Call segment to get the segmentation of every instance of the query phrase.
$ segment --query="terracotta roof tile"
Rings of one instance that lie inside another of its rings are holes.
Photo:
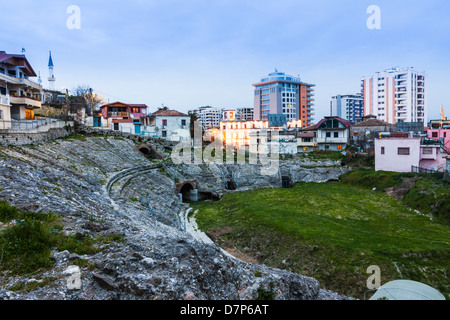
[[[160,109],[155,112],[152,113],[152,116],[182,116],[187,117],[189,116],[185,114],[177,111],[175,110],[170,110]]]
[[[386,126],[384,125],[392,126],[392,124],[390,124],[381,120],[375,119],[371,119],[360,122],[352,126],[357,127],[375,126]]]

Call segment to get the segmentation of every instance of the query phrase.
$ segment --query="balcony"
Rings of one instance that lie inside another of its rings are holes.
[[[436,160],[437,158],[437,148],[435,147],[430,146],[426,145],[421,145],[420,147],[421,151],[420,156],[420,160]]]
[[[18,78],[14,76],[5,74],[0,72],[0,80],[3,80],[11,84],[22,85],[27,86],[40,91],[41,89],[42,91],[42,86],[35,82],[31,80],[24,78]]]
[[[129,113],[125,112],[108,112],[108,118],[115,117],[129,117]]]
[[[27,107],[36,108],[41,108],[41,102],[40,100],[24,96],[12,96],[11,95],[10,100],[11,105],[15,104]]]
[[[332,137],[320,137],[322,138],[317,138],[317,143],[322,144],[328,143],[345,144],[347,143],[347,137],[340,137],[336,138]]]

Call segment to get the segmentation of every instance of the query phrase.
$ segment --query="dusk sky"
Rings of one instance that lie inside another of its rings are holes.
[[[253,84],[275,69],[295,76],[299,75],[305,82],[315,84],[315,123],[328,114],[331,96],[338,94],[352,94],[360,91],[361,77],[396,66],[411,67],[428,75],[428,120],[440,118],[440,106],[444,105],[445,115],[450,118],[450,0],[388,0],[319,0],[315,1],[289,0],[268,1],[264,0],[202,0],[60,1],[32,0],[10,1],[1,0],[0,50],[10,53],[21,53],[22,47],[35,72],[40,72],[44,87],[48,87],[48,54],[51,50],[55,66],[56,88],[73,88],[81,84],[88,85],[111,102],[145,103],[154,111],[163,104],[183,112],[206,105],[224,108],[253,107]],[[365,24],[370,15],[366,11],[371,4],[381,8],[381,30],[370,30]],[[66,12],[69,5],[76,5],[81,9],[80,29],[68,29],[66,22],[71,15]]]

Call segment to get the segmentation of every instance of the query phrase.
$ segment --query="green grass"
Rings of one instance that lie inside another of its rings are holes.
[[[345,174],[340,177],[340,181],[344,183],[369,189],[375,188],[379,191],[386,191],[388,188],[401,186],[403,179],[411,178],[415,179],[413,186],[407,192],[402,199],[402,203],[413,209],[418,210],[422,213],[427,214],[433,214],[435,218],[440,219],[447,223],[450,222],[450,183],[443,180],[441,175],[437,175],[410,173],[404,173],[367,170],[357,170]]]
[[[395,279],[409,279],[423,282],[433,286],[448,297],[450,293],[449,281],[447,273],[450,268],[450,226],[431,221],[426,217],[417,214],[393,198],[385,194],[338,182],[321,184],[315,183],[297,183],[293,189],[261,189],[240,193],[226,194],[220,202],[191,203],[192,208],[200,210],[195,214],[199,228],[211,235],[221,230],[230,230],[218,239],[218,243],[225,247],[234,246],[243,252],[257,258],[259,262],[274,267],[285,269],[316,278],[321,283],[321,287],[362,299],[366,288],[366,281],[369,276],[366,271],[370,265],[378,265],[381,269],[382,283]]]
[[[344,183],[371,189],[375,188],[379,191],[384,191],[388,188],[400,185],[403,178],[408,178],[413,177],[418,175],[414,173],[405,173],[382,171],[377,171],[366,169],[362,169],[360,170],[353,171],[345,174],[340,177],[340,181],[344,182]]]
[[[99,251],[101,246],[114,241],[119,242],[123,240],[121,235],[102,235],[95,238],[77,233],[73,235],[67,235],[62,232],[63,227],[60,223],[60,217],[54,214],[46,213],[39,213],[23,212],[3,201],[0,201],[0,221],[4,223],[9,223],[9,226],[0,231],[0,272],[7,270],[11,271],[15,274],[24,275],[33,273],[39,270],[49,268],[53,266],[54,262],[51,255],[51,250],[54,249],[61,251],[67,250],[72,253],[76,253],[81,255],[88,254],[93,254]]]

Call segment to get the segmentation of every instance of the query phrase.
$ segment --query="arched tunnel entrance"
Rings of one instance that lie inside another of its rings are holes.
[[[225,188],[228,190],[236,190],[237,188],[237,186],[234,180],[232,179],[226,182]]]
[[[182,201],[185,202],[190,202],[191,200],[191,193],[194,189],[193,188],[190,184],[185,184],[181,189],[180,195],[181,193],[182,197]]]
[[[152,145],[141,145],[136,147],[138,151],[144,155],[146,157],[152,159],[164,159],[165,157],[165,155],[160,152]]]
[[[198,197],[197,182],[196,180],[192,181],[187,181],[176,185],[178,193],[182,196],[181,197],[182,202],[187,202],[198,201]]]

